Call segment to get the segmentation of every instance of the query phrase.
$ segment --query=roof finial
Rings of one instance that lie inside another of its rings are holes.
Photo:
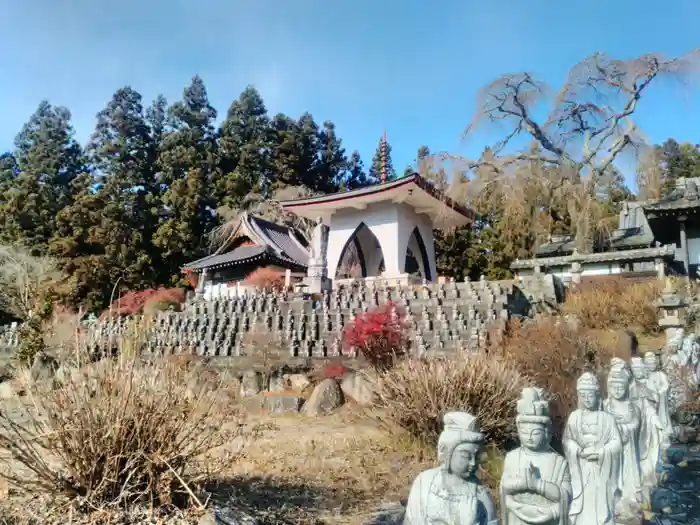
[[[381,183],[385,183],[387,179],[387,168],[386,163],[387,151],[387,147],[386,128],[383,135],[381,148],[382,162],[382,170]]]

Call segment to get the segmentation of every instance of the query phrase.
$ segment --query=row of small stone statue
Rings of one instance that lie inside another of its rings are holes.
[[[650,489],[657,484],[657,472],[664,448],[669,445],[672,428],[668,413],[668,379],[655,353],[648,353],[642,358],[632,358],[630,365],[619,359],[613,359],[607,379],[608,397],[603,400],[597,376],[586,372],[577,380],[578,408],[569,415],[563,438],[564,458],[550,447],[551,423],[548,403],[542,390],[537,388],[525,388],[517,405],[516,423],[521,447],[506,454],[500,488],[500,509],[496,509],[488,490],[475,478],[479,455],[484,439],[478,420],[467,412],[450,412],[444,416],[444,427],[438,442],[439,467],[425,471],[416,478],[411,488],[403,525],[497,525],[500,514],[503,525],[612,525],[621,515],[638,514],[641,503],[648,499]]]

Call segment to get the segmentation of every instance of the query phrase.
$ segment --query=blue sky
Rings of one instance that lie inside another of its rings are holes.
[[[598,50],[623,59],[654,50],[676,56],[700,45],[696,37],[700,14],[698,0],[631,0],[572,2],[549,0],[437,0],[433,2],[386,0],[255,0],[122,0],[110,3],[98,0],[0,0],[0,150],[9,149],[17,132],[43,98],[71,109],[78,138],[84,142],[92,131],[95,116],[119,86],[130,84],[149,101],[161,92],[174,102],[195,73],[203,76],[212,102],[222,116],[247,83],[259,88],[271,113],[283,112],[295,117],[308,109],[318,122],[333,120],[348,150],[358,149],[367,165],[385,128],[393,148],[395,168],[401,172],[422,143],[434,150],[476,155],[492,137],[480,135],[463,142],[460,134],[473,115],[475,96],[480,87],[503,73],[527,71],[558,87],[573,64]],[[700,99],[685,89],[658,85],[642,103],[636,121],[655,143],[672,136],[681,141],[699,142]]]

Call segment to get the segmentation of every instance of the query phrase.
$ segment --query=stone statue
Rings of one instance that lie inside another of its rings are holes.
[[[551,425],[548,402],[541,397],[541,392],[534,388],[525,388],[517,405],[518,414],[516,421],[521,447],[506,454],[500,488],[501,515],[504,525],[568,525],[568,515],[571,498],[571,479],[567,460],[550,447]]]
[[[662,448],[667,448],[670,444],[670,437],[673,433],[673,429],[670,417],[669,404],[669,391],[670,385],[668,377],[666,373],[660,369],[660,364],[658,356],[653,352],[647,352],[644,356],[644,362],[647,372],[647,378],[646,385],[653,394],[653,400],[659,420],[663,426],[664,432],[662,443]]]
[[[442,464],[438,467],[422,472],[413,482],[409,496],[403,525],[499,525],[494,503],[487,489],[482,486],[475,476],[478,464],[478,459],[485,437],[480,431],[478,420],[473,415],[462,412],[449,412],[444,417],[444,428],[438,440],[438,461]]]
[[[629,501],[637,501],[641,488],[641,473],[639,447],[639,435],[641,424],[641,410],[629,399],[629,391],[631,380],[631,373],[624,361],[619,360],[613,364],[608,375],[607,386],[608,396],[603,403],[603,410],[615,417],[622,442],[622,452],[618,486],[621,492],[621,497]]]
[[[312,246],[311,245],[312,251],[311,256],[315,265],[323,265],[325,266],[327,258],[327,253],[329,230],[328,226],[324,224],[322,217],[318,217],[316,226],[313,231]]]
[[[618,485],[621,460],[622,444],[615,417],[601,410],[600,386],[596,376],[590,373],[584,373],[577,382],[579,408],[571,413],[567,422],[563,438],[563,445],[571,472],[573,499],[569,514],[572,525],[612,525],[614,521],[615,506],[619,497]]]
[[[656,411],[653,392],[647,386],[647,370],[642,357],[632,357],[630,363],[634,379],[630,386],[630,399],[639,407],[641,414],[641,420],[639,436],[639,450],[642,482],[644,486],[650,487],[657,484],[657,467],[661,460],[661,445],[664,428],[659,419]]]

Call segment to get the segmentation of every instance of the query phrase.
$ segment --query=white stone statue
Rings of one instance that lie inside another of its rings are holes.
[[[639,436],[641,424],[641,412],[637,405],[630,400],[629,391],[631,380],[631,373],[624,361],[617,360],[612,363],[608,376],[607,385],[608,396],[603,403],[603,410],[615,417],[622,442],[622,452],[618,486],[621,492],[621,497],[629,501],[640,501],[641,481],[641,472],[639,446]]]
[[[551,421],[549,415],[549,405],[535,388],[525,388],[517,405],[518,413],[516,421],[521,447],[506,454],[500,488],[501,517],[504,525],[567,525],[571,500],[571,479],[567,460],[550,447]]]
[[[646,487],[654,487],[657,483],[657,468],[661,460],[661,445],[663,438],[664,428],[659,419],[656,410],[655,395],[647,386],[647,370],[642,357],[632,357],[630,363],[631,368],[634,379],[630,386],[630,398],[639,408],[642,414],[639,436],[639,447],[642,484]]]
[[[328,226],[324,224],[323,217],[319,217],[313,231],[311,257],[314,265],[325,265],[327,260],[327,253],[329,230]]]
[[[484,441],[484,436],[480,431],[478,420],[470,414],[462,412],[449,412],[444,417],[444,428],[438,440],[438,460],[442,463],[439,467],[422,472],[413,482],[410,492],[403,524],[408,525],[498,525],[498,519],[493,501],[487,489],[480,484],[475,475],[478,465],[479,454]]]
[[[670,444],[670,438],[673,433],[672,423],[670,418],[669,401],[669,391],[670,385],[668,377],[664,371],[660,369],[660,364],[658,356],[653,352],[647,352],[644,356],[644,362],[647,372],[647,377],[646,386],[650,389],[653,394],[653,400],[658,417],[664,429],[662,448],[667,448]]]
[[[601,410],[600,386],[596,376],[590,373],[584,373],[576,383],[580,407],[569,416],[563,438],[564,448],[571,472],[573,499],[569,514],[572,525],[613,525],[615,509],[619,496],[618,485],[622,451],[622,444],[615,417]]]

